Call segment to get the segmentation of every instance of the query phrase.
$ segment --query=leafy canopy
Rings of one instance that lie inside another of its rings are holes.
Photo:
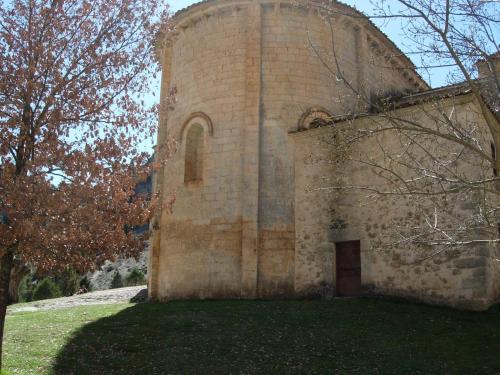
[[[70,264],[82,270],[117,254],[130,255],[142,246],[126,228],[143,223],[149,215],[143,197],[135,197],[133,187],[147,172],[144,168],[149,155],[138,150],[137,145],[155,132],[157,122],[156,107],[147,108],[143,100],[159,68],[154,55],[154,37],[169,25],[167,4],[156,0],[14,0],[0,3],[0,216],[0,252],[13,252],[16,259],[29,262],[40,269],[67,268]]]

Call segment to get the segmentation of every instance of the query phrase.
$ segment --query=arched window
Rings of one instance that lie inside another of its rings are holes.
[[[185,146],[185,159],[184,180],[186,184],[191,183],[203,181],[203,165],[205,157],[210,153],[210,143],[204,138],[213,135],[213,127],[212,122],[208,115],[202,112],[194,112],[188,116],[180,130],[179,139],[181,139]],[[208,150],[204,150],[206,146]]]
[[[308,110],[303,114],[299,120],[298,127],[298,131],[304,130],[311,129],[327,125],[332,122],[332,116],[330,112],[325,109],[321,107],[313,107]]]
[[[184,179],[185,183],[202,181],[203,171],[204,138],[204,128],[196,123],[190,126],[186,134],[185,157],[185,166]]]

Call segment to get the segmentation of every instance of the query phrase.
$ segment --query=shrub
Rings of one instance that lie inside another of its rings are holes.
[[[144,273],[140,270],[136,268],[135,268],[126,276],[124,284],[126,286],[133,286],[142,285],[146,284],[146,279]]]
[[[56,282],[64,296],[70,296],[76,293],[80,286],[80,277],[74,269],[68,269],[62,273],[57,277]]]
[[[111,289],[124,287],[123,286],[123,284],[121,276],[118,270],[116,272],[111,282],[111,286],[110,287]]]
[[[33,295],[33,301],[61,297],[62,293],[60,289],[51,278],[46,278],[40,281],[34,290]]]
[[[18,288],[18,289],[19,302],[29,302],[33,300],[33,292],[35,287],[32,281],[32,276],[30,275],[26,275],[22,280]]]
[[[84,289],[87,291],[90,291],[91,289],[91,285],[90,281],[87,276],[88,275],[86,275],[82,277],[79,282],[79,288]]]

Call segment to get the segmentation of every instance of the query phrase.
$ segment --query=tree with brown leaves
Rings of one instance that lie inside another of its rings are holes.
[[[2,338],[12,264],[19,262],[41,270],[60,270],[73,267],[83,271],[117,255],[131,256],[143,248],[143,243],[128,229],[146,222],[150,213],[143,197],[134,197],[134,186],[147,172],[144,167],[149,156],[140,150],[139,143],[154,133],[157,122],[156,108],[147,108],[143,100],[158,69],[154,55],[154,36],[169,24],[166,3],[154,0],[13,0],[0,3],[0,314],[0,343]]]

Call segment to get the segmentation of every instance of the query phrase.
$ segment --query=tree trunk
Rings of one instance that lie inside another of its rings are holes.
[[[12,267],[10,283],[9,288],[9,303],[14,303],[19,301],[19,287],[21,282],[25,276],[29,274],[29,269],[23,264],[18,261],[14,260]]]
[[[9,302],[9,288],[11,272],[13,261],[13,252],[8,248],[0,258],[0,371],[2,367],[3,339],[4,328],[6,313],[7,306]]]

